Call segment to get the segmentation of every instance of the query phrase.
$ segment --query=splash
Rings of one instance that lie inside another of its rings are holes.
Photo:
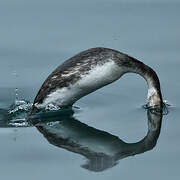
[[[30,110],[33,104],[28,101],[24,100],[15,100],[15,101],[10,107],[6,108],[1,108],[0,111],[0,127],[27,127],[31,126],[27,119],[28,119],[28,115]]]
[[[14,104],[11,105],[9,110],[9,114],[16,114],[17,113],[18,114],[20,112],[29,112],[31,109],[33,104],[26,100],[18,100],[16,99]]]
[[[40,111],[36,113],[31,115],[30,116],[32,108],[33,105],[34,104],[29,101],[25,100],[19,100],[18,95],[17,95],[14,102],[10,107],[6,108],[0,108],[0,127],[28,127],[33,126],[38,123],[48,121],[56,121],[57,119],[59,120],[65,117],[70,116],[74,114],[74,110],[72,109],[78,109],[77,107],[73,107],[61,108],[52,104],[50,104],[43,109],[39,110]]]

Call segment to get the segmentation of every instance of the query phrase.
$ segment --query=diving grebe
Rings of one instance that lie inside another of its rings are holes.
[[[160,87],[160,83],[157,75],[153,69],[136,59],[118,51],[111,49],[99,47],[86,50],[74,56],[55,69],[45,81],[41,87],[34,101],[33,109],[39,108],[38,109],[44,108],[51,104],[61,107],[73,105],[76,101],[90,93],[119,79],[123,74],[128,73],[136,73],[142,76],[146,80],[148,85],[147,104],[149,106],[162,106],[162,97]]]

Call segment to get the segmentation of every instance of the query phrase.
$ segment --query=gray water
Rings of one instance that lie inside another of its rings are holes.
[[[155,147],[147,152],[119,159],[112,167],[102,169],[97,172],[92,168],[88,169],[82,166],[87,163],[87,157],[81,154],[53,144],[44,133],[39,131],[37,127],[5,128],[0,128],[0,159],[1,179],[5,180],[60,179],[66,180],[77,179],[98,179],[102,180],[117,179],[152,179],[177,180],[180,176],[180,140],[179,122],[180,110],[179,103],[180,95],[179,91],[180,87],[179,79],[180,75],[180,34],[180,5],[179,1],[157,0],[146,1],[94,0],[88,1],[74,0],[30,0],[0,0],[0,108],[8,108],[15,100],[15,88],[18,88],[18,98],[28,100],[32,102],[41,85],[46,78],[59,64],[79,52],[88,48],[100,46],[116,49],[132,56],[151,66],[157,73],[160,79],[164,99],[171,105],[169,115],[163,116],[160,136]],[[72,121],[85,124],[85,128],[90,127],[95,128],[97,133],[107,132],[109,136],[113,138],[117,137],[127,143],[136,143],[145,137],[148,131],[147,112],[141,107],[145,103],[147,88],[145,81],[136,74],[127,74],[118,81],[83,98],[75,104],[81,109],[74,113]],[[85,142],[89,142],[95,150],[101,147],[98,143],[85,138]]]

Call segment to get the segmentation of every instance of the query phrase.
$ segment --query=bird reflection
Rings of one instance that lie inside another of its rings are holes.
[[[62,116],[56,117],[52,117],[50,121],[46,119],[46,122],[42,123],[43,119],[39,121],[41,123],[36,124],[36,128],[42,133],[49,143],[60,148],[62,148],[72,152],[80,154],[87,158],[87,162],[81,166],[89,170],[97,172],[105,170],[112,167],[116,165],[120,159],[121,159],[148,151],[154,148],[157,142],[160,133],[162,118],[162,112],[152,113],[149,109],[147,112],[148,126],[148,130],[147,134],[143,139],[138,142],[134,143],[127,143],[120,139],[120,138],[109,133],[89,126],[81,122],[76,119],[72,115],[61,117]]]

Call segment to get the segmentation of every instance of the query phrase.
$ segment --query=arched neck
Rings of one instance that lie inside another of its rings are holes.
[[[137,60],[133,58],[128,56],[129,63],[127,64],[129,65],[125,65],[126,67],[127,72],[137,73],[138,74],[142,76],[146,81],[148,86],[147,101],[147,105],[150,106],[159,106],[161,107],[163,103],[161,91],[160,86],[160,82],[158,77],[155,71],[150,67],[146,65],[140,61]]]

